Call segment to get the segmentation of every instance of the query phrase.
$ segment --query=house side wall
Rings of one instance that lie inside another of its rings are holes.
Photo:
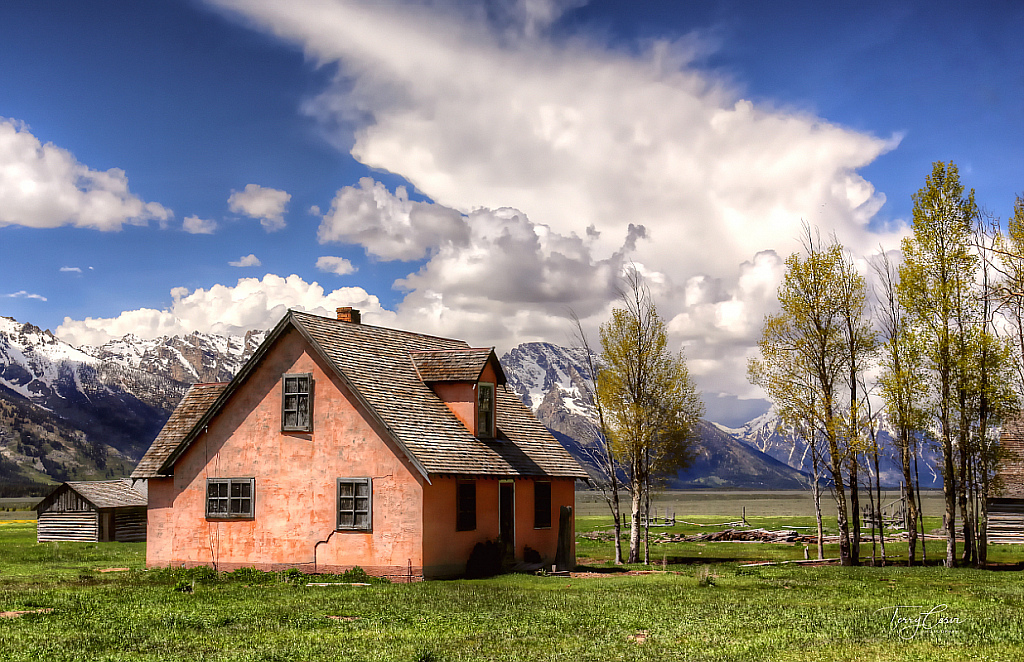
[[[476,436],[476,395],[475,384],[471,382],[439,382],[432,384],[433,391],[447,406],[472,435]]]
[[[330,368],[324,365],[297,331],[293,330],[282,337],[175,465],[173,480],[151,480],[148,565],[211,565],[222,571],[251,566],[266,570],[299,567],[306,571],[337,572],[359,565],[371,574],[390,575],[420,574],[422,563],[421,477],[363,414],[356,401]],[[246,478],[255,477],[254,517],[250,519],[210,519],[205,516],[207,478]],[[337,531],[337,478],[372,477],[372,532]],[[313,373],[312,432],[281,432],[281,382],[284,373]]]
[[[432,477],[430,485],[424,487],[423,525],[424,537],[424,577],[449,577],[463,574],[475,544],[497,539],[499,532],[499,480],[495,478],[449,477]],[[575,482],[571,479],[538,479],[551,481],[551,528],[534,529],[534,478],[517,478],[514,482],[515,560],[523,560],[526,545],[539,552],[546,564],[553,563],[557,547],[559,512],[560,506],[575,506]],[[474,480],[476,484],[476,529],[471,531],[456,531],[456,485],[462,480]],[[573,530],[570,539],[575,539]]]

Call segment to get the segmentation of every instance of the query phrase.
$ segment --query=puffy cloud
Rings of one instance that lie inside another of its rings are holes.
[[[83,270],[79,267],[74,267],[64,266],[59,269],[60,272],[71,272],[81,274]]]
[[[585,35],[551,40],[543,32],[575,0],[518,0],[498,17],[461,0],[360,0],[332,3],[321,0],[215,0],[252,24],[302,47],[313,61],[339,64],[338,80],[305,106],[339,145],[368,167],[400,174],[438,207],[411,202],[401,190],[389,196],[381,185],[364,183],[340,191],[321,228],[321,240],[357,243],[378,259],[428,259],[424,266],[398,284],[410,289],[398,312],[428,322],[435,332],[465,337],[563,340],[566,326],[560,309],[572,304],[592,332],[614,302],[613,281],[625,254],[658,279],[656,293],[676,346],[684,346],[705,391],[755,395],[745,378],[745,360],[754,352],[762,314],[773,306],[782,257],[798,249],[801,219],[837,235],[857,257],[895,246],[907,228],[900,226],[874,231],[869,224],[885,197],[857,172],[898,143],[842,127],[815,116],[749,100],[728,80],[693,63],[713,45],[699,33],[648,42],[643,48],[612,48]],[[419,221],[416,212],[436,214],[432,223]],[[558,264],[583,266],[578,277]]]
[[[261,262],[254,254],[250,254],[242,257],[238,260],[229,262],[229,266],[236,267],[246,267],[261,266]]]
[[[342,257],[326,256],[318,257],[316,264],[318,270],[339,275],[346,275],[354,273],[357,269],[350,261]]]
[[[39,228],[51,228],[67,225],[109,231],[120,230],[124,224],[144,225],[150,220],[156,220],[163,224],[173,215],[170,210],[155,202],[145,202],[129,191],[127,178],[123,170],[113,168],[106,171],[93,170],[82,164],[68,151],[49,143],[44,144],[32,134],[24,123],[11,119],[0,118],[0,226],[17,225]]]
[[[271,232],[283,229],[286,225],[283,215],[287,204],[291,197],[286,191],[269,188],[265,188],[255,184],[247,184],[242,192],[233,190],[228,200],[230,211],[237,213],[241,213],[259,220],[266,231]]]
[[[28,292],[24,290],[16,292],[2,295],[3,297],[10,298],[21,298],[34,299],[46,302],[48,299],[44,296],[37,294]]]
[[[193,234],[212,234],[217,228],[217,223],[213,220],[204,220],[194,215],[186,217],[183,221],[183,231]]]
[[[133,332],[143,338],[187,334],[196,331],[224,334],[241,334],[250,329],[271,329],[291,309],[333,317],[337,307],[352,306],[362,311],[365,323],[395,326],[397,316],[381,307],[378,298],[357,287],[340,288],[327,293],[317,282],[308,283],[295,274],[284,278],[270,273],[262,278],[240,278],[235,286],[215,285],[207,289],[199,288],[192,291],[183,287],[171,289],[172,303],[167,309],[161,310],[143,308],[124,312],[113,318],[88,318],[76,321],[66,317],[55,333],[72,345],[97,345]]]
[[[338,242],[362,245],[370,255],[385,260],[413,260],[421,258],[431,249],[444,245],[465,247],[469,234],[466,221],[460,213],[452,209],[431,203],[410,201],[405,186],[398,186],[394,196],[380,183],[366,177],[359,180],[359,187],[344,187],[338,191],[327,214],[323,217],[318,233],[320,243]]]

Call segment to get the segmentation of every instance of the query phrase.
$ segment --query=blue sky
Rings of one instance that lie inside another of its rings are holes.
[[[567,0],[379,2],[228,0],[213,2],[11,2],[0,22],[0,313],[53,330],[74,344],[99,344],[112,337],[269,327],[290,306],[327,313],[339,304],[362,307],[365,321],[458,337],[502,350],[528,339],[567,343],[566,309],[573,308],[593,331],[614,304],[615,276],[631,261],[647,273],[676,346],[684,348],[715,420],[737,424],[765,407],[744,372],[802,218],[833,232],[858,256],[899,245],[916,191],[936,160],[953,160],[986,209],[1005,219],[1024,184],[1024,7],[1018,2],[704,2],[626,2]]]

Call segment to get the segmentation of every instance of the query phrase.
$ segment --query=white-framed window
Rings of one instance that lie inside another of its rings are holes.
[[[296,374],[284,374],[282,382],[282,431],[312,431],[312,423],[311,406],[313,399],[313,381],[311,373],[300,373]]]
[[[351,530],[372,531],[372,478],[365,477],[363,478],[337,478],[337,530]]]
[[[208,478],[207,484],[206,517],[218,519],[245,519],[254,517],[255,485],[255,478]]]
[[[495,387],[493,383],[479,382],[477,390],[478,395],[477,404],[477,413],[478,417],[477,436],[480,438],[495,438]]]

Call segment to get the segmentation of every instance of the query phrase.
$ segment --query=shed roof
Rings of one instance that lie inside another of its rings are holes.
[[[59,486],[37,505],[37,510],[62,490],[67,489],[74,491],[85,500],[98,509],[125,507],[147,507],[147,497],[145,493],[145,487],[133,485],[132,481],[127,479],[118,479],[105,481],[68,481]]]
[[[263,359],[280,337],[294,327],[349,387],[372,417],[378,421],[423,476],[442,474],[513,476],[517,475],[586,478],[587,474],[511,390],[497,388],[497,439],[483,441],[474,437],[429,386],[417,368],[417,357],[425,368],[449,375],[467,376],[475,372],[474,381],[494,351],[474,349],[462,341],[342,321],[290,311],[233,380],[215,395],[210,391],[201,395],[190,390],[179,407],[188,411],[175,413],[132,475],[136,479],[172,474],[174,461]],[[196,415],[206,402],[206,411]]]

